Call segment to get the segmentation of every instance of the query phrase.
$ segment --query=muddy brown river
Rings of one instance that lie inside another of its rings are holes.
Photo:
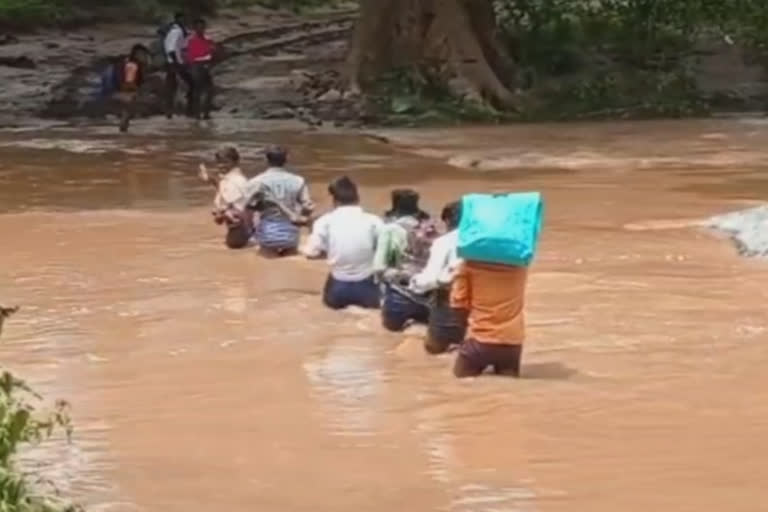
[[[138,121],[132,134],[118,138],[113,127],[58,127],[0,132],[0,302],[22,304],[23,310],[7,324],[0,358],[49,397],[71,400],[76,430],[72,446],[61,442],[26,456],[69,493],[96,511],[430,511],[473,512],[526,511],[707,511],[764,511],[768,473],[764,444],[768,423],[768,285],[768,263],[740,258],[730,243],[704,231],[675,225],[751,205],[768,197],[768,123],[746,120],[548,125],[388,132],[392,145],[358,135],[267,131],[242,123],[197,128]],[[382,212],[392,186],[417,186],[431,212],[468,191],[541,190],[547,201],[546,228],[528,291],[528,337],[521,380],[487,377],[459,382],[451,376],[452,356],[428,357],[420,347],[423,330],[391,335],[382,331],[376,313],[325,311],[318,296],[327,270],[323,262],[263,260],[254,251],[228,252],[208,214],[212,193],[196,179],[196,160],[225,139],[240,144],[250,175],[262,167],[257,151],[268,141],[289,145],[294,165],[307,176],[317,201],[327,209],[326,182],[344,172],[361,182],[364,205]]]

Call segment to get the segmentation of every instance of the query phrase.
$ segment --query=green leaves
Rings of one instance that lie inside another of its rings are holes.
[[[38,412],[34,405],[43,399],[22,380],[17,378],[7,370],[0,373],[0,512],[74,512],[78,510],[70,504],[61,502],[54,494],[35,494],[41,489],[33,489],[28,477],[17,470],[13,463],[13,456],[27,444],[43,442],[60,430],[70,439],[72,431],[68,402],[57,401],[51,412]]]

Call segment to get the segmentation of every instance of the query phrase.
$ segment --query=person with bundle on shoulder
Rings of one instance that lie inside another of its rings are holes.
[[[538,193],[495,195],[470,194],[462,199],[462,216],[459,229],[458,254],[463,260],[456,273],[451,289],[450,306],[468,312],[468,326],[466,336],[459,348],[454,367],[454,375],[459,378],[478,376],[491,366],[495,374],[520,377],[523,344],[526,337],[524,316],[525,296],[529,266],[536,252],[543,214],[543,203]]]

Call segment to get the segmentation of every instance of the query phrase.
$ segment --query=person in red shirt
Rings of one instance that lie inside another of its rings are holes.
[[[194,24],[194,32],[187,41],[186,50],[186,60],[192,83],[192,107],[191,112],[194,117],[206,119],[210,119],[210,112],[212,108],[214,87],[211,69],[215,48],[213,41],[206,36],[206,22],[202,19],[197,19]]]
[[[118,88],[115,97],[121,105],[120,123],[119,128],[121,132],[126,132],[134,113],[135,104],[139,89],[143,84],[145,71],[150,58],[149,50],[142,45],[138,44],[133,46],[129,55],[120,62],[116,71],[116,75]]]

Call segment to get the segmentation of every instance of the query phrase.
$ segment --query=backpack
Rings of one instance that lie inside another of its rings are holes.
[[[156,33],[159,38],[164,41],[167,35],[171,28],[174,24],[174,22],[163,23],[157,30]]]
[[[112,61],[105,67],[100,76],[100,86],[99,93],[102,98],[110,97],[120,89],[120,86],[122,74],[122,67],[119,62]]]

